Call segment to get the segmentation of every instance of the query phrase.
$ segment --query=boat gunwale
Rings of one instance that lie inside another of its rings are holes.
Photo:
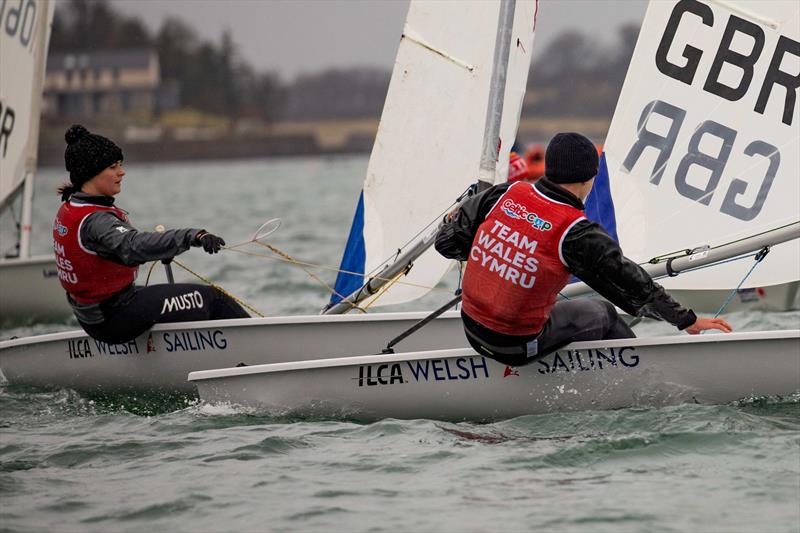
[[[183,322],[163,323],[154,325],[148,332],[204,329],[236,328],[253,327],[267,325],[286,325],[316,323],[324,324],[336,323],[387,321],[420,320],[428,316],[431,311],[409,311],[405,312],[370,313],[364,314],[320,315],[288,315],[269,317],[258,317],[231,319]],[[81,337],[88,337],[87,333],[82,330],[72,330],[66,331],[4,340],[0,340],[0,351],[25,345],[66,340]],[[441,318],[460,319],[460,311],[449,311],[442,314]]]

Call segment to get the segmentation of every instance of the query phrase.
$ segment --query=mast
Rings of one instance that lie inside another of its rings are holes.
[[[503,99],[505,92],[506,80],[514,20],[516,0],[500,0],[500,4],[493,62],[481,159],[478,177],[478,192],[493,185],[500,146],[500,129],[503,111]],[[382,287],[405,270],[433,244],[441,224],[440,222],[432,231],[425,235],[409,248],[392,263],[383,269],[360,288],[336,304],[323,310],[323,314],[342,314],[350,311],[360,302],[372,296]]]
[[[43,98],[43,91],[51,20],[53,13],[53,6],[50,0],[40,0],[39,6],[43,9],[36,22],[34,72],[30,113],[31,120],[28,132],[27,147],[27,153],[25,157],[25,176],[22,183],[22,205],[20,223],[19,246],[19,258],[26,258],[30,256],[30,242],[32,223],[32,209],[34,190],[34,177],[37,166],[38,143],[40,124],[41,103]]]
[[[500,131],[502,116],[511,41],[515,9],[515,0],[501,0],[493,63],[493,67],[487,112],[483,147],[478,179],[482,183],[487,185],[483,189],[493,186],[500,147]]]

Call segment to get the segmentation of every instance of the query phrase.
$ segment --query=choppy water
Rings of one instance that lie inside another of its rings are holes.
[[[800,397],[749,400],[722,406],[685,405],[660,409],[637,409],[530,416],[484,425],[425,420],[372,422],[267,419],[237,407],[178,401],[146,406],[123,404],[113,398],[89,399],[70,391],[0,386],[0,531],[249,531],[253,530],[456,531],[732,531],[797,532],[800,528]],[[270,241],[299,259],[329,266],[337,266],[366,166],[366,157],[332,159],[251,161],[149,166],[130,163],[119,204],[130,210],[136,226],[201,226],[222,234],[231,242],[247,239],[263,220],[281,216],[284,224]],[[180,259],[270,315],[314,313],[325,303],[325,290],[304,273],[277,261],[231,253],[210,258],[194,250]],[[51,191],[62,177],[60,170],[44,170],[38,183],[34,252],[48,252],[48,228],[58,203]],[[798,327],[800,313],[735,313],[729,317],[738,330]],[[68,322],[2,329],[0,338],[69,329],[75,325]],[[670,331],[661,324],[641,324],[639,334]],[[442,297],[433,295],[417,306],[430,307]],[[317,271],[326,282],[333,282],[333,272]]]

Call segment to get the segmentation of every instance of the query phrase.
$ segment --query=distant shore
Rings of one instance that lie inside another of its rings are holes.
[[[200,138],[186,138],[178,139],[169,137],[146,140],[135,140],[100,130],[99,132],[112,137],[122,146],[127,160],[145,162],[226,159],[270,157],[328,155],[370,153],[378,127],[378,119],[358,119],[354,120],[279,123],[271,126],[267,132],[256,135],[236,135],[220,132]],[[608,119],[574,117],[523,119],[518,130],[518,140],[523,146],[535,142],[543,143],[555,133],[561,131],[580,131],[599,143],[604,141],[609,124]],[[52,127],[46,135],[42,135],[39,147],[39,166],[58,166],[63,164],[64,145],[60,133]]]

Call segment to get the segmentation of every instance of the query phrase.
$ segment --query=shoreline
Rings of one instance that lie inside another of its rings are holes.
[[[238,136],[221,131],[201,138],[187,139],[163,138],[145,141],[127,138],[123,133],[117,142],[123,145],[127,159],[142,162],[154,162],[200,160],[222,160],[252,158],[370,154],[379,125],[378,119],[359,119],[354,120],[280,123],[272,125],[261,135]],[[609,120],[583,117],[565,117],[551,118],[545,117],[536,119],[528,118],[520,121],[517,138],[524,146],[533,142],[544,143],[555,133],[561,131],[579,131],[598,143],[603,143],[609,124]],[[61,125],[43,126],[48,134],[40,136],[38,162],[40,166],[63,166],[63,130]],[[106,134],[108,129],[100,125],[92,128]]]

